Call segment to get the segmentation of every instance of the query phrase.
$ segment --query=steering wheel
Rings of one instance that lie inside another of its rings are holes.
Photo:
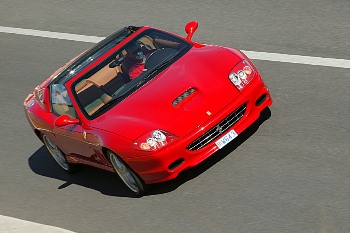
[[[172,48],[161,48],[163,49],[159,49],[152,52],[148,58],[145,63],[145,69],[153,69],[163,62],[167,60],[173,56],[177,53],[177,50]]]

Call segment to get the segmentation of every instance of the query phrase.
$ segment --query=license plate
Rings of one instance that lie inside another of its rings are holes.
[[[233,130],[232,130],[226,134],[214,143],[218,146],[219,150],[220,149],[222,148],[230,142],[239,135]]]

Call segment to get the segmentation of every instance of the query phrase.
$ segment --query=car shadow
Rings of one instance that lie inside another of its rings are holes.
[[[84,166],[80,166],[77,172],[73,174],[69,174],[62,170],[50,156],[45,146],[43,146],[33,153],[28,160],[29,165],[33,172],[40,175],[64,181],[57,189],[62,189],[66,188],[73,184],[96,190],[105,195],[123,197],[133,197],[132,194],[119,178],[116,174],[92,167]],[[260,125],[271,117],[271,112],[269,108],[265,108],[258,119],[232,142],[198,165],[179,174],[177,178],[170,181],[151,185],[150,190],[144,195],[146,196],[162,194],[174,191],[177,188],[188,181],[195,178],[223,159],[232,152],[254,134],[258,129]]]
[[[59,189],[63,189],[68,187],[71,185],[78,185],[101,192],[103,194],[111,196],[128,197],[132,197],[132,195],[128,189],[119,178],[116,174],[96,168],[87,166],[79,166],[76,172],[72,174],[69,174],[59,167],[55,161],[50,155],[45,146],[44,145],[36,151],[28,160],[29,166],[33,172],[39,175],[52,178],[64,181],[61,185],[56,188]]]

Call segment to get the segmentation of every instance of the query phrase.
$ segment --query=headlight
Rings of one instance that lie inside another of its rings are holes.
[[[249,83],[253,78],[255,74],[255,72],[252,66],[247,60],[243,60],[234,67],[231,71],[229,75],[229,78],[234,85],[235,85],[237,89],[241,91],[245,86],[249,84]]]
[[[172,134],[162,130],[155,130],[150,132],[143,135],[134,141],[131,146],[134,149],[146,151],[155,151],[171,143],[177,139],[178,137]]]

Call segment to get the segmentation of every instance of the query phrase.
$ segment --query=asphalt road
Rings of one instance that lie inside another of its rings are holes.
[[[0,33],[0,214],[81,232],[254,232],[258,233],[305,232],[333,232],[346,233],[350,231],[350,74],[348,69],[254,60],[271,92],[274,103],[261,119],[235,141],[197,167],[184,173],[176,180],[154,186],[148,195],[140,199],[130,198],[129,193],[115,174],[88,167],[82,168],[77,174],[70,176],[60,170],[41,143],[32,132],[25,118],[22,103],[28,92],[57,68],[79,53],[93,45],[87,43]],[[158,0],[140,1],[54,1],[0,0],[0,26],[24,28],[98,36],[105,36],[126,25],[149,25],[184,35],[183,28],[187,21],[194,20],[199,21],[199,28],[193,39],[201,42],[224,45],[246,50],[335,58],[350,59],[350,4],[348,0],[246,1],[162,1]]]

